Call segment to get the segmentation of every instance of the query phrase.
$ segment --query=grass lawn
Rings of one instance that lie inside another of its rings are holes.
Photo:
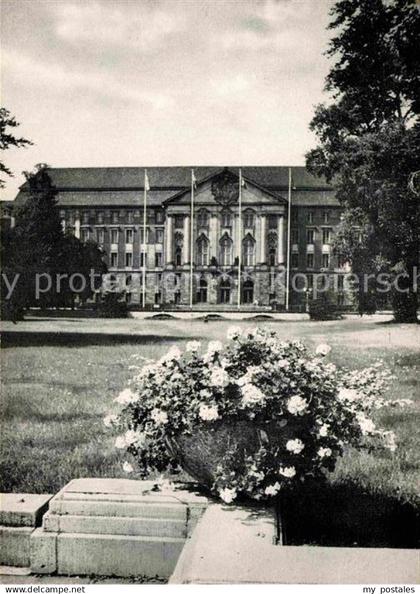
[[[3,323],[1,419],[3,424],[1,436],[1,491],[54,493],[70,480],[77,477],[122,477],[123,455],[113,447],[113,439],[103,425],[103,416],[112,406],[112,401],[132,374],[131,365],[141,365],[145,358],[159,357],[173,344],[180,344],[189,339],[222,339],[230,325],[250,326],[251,322],[165,320],[33,319],[17,324]],[[386,324],[377,318],[359,320],[355,318],[334,322],[258,322],[269,328],[275,328],[283,338],[299,338],[312,345],[327,342],[334,348],[328,357],[339,365],[356,369],[382,358],[397,377],[389,397],[411,398],[417,402],[410,409],[381,411],[380,416],[383,424],[397,433],[399,447],[395,455],[388,452],[373,454],[350,452],[341,461],[331,479],[332,484],[338,486],[349,482],[372,493],[380,493],[419,505],[420,449],[420,326]]]

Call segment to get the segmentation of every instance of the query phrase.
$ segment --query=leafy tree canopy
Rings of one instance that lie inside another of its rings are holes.
[[[325,89],[330,95],[330,103],[317,106],[310,126],[318,138],[319,145],[307,154],[307,166],[314,173],[333,181],[337,189],[337,197],[349,215],[343,218],[336,247],[358,270],[377,268],[377,262],[385,262],[389,271],[411,274],[418,263],[420,218],[419,197],[412,189],[413,173],[420,168],[420,61],[420,13],[411,0],[338,0],[332,10],[329,28],[337,33],[331,40],[327,53],[334,62],[326,79]],[[394,313],[397,320],[416,321],[417,296],[413,287],[407,280],[404,296],[394,295]],[[339,239],[348,238],[355,223],[370,232],[359,234],[358,246]]]
[[[0,107],[0,150],[3,151],[13,147],[26,147],[33,144],[31,141],[21,137],[16,137],[14,134],[14,129],[20,125],[10,111],[3,107]],[[0,173],[5,174],[9,176],[13,176],[12,171],[0,160]],[[0,188],[4,187],[5,183],[4,180],[0,179]]]

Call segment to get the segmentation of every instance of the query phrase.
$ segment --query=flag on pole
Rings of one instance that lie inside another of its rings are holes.
[[[197,181],[193,169],[191,169],[191,201],[190,224],[190,288],[190,306],[192,309],[193,303],[193,279],[194,257],[194,189],[195,191]]]
[[[238,212],[238,239],[237,237],[238,245],[238,283],[237,304],[239,310],[241,306],[241,277],[242,255],[242,192],[242,188],[246,186],[242,176],[242,171],[243,170],[239,169],[239,189]]]
[[[142,305],[145,309],[146,301],[146,269],[147,247],[147,237],[146,239],[147,231],[147,193],[150,189],[150,186],[146,168],[144,171],[144,185],[143,208],[143,240],[141,246],[141,250],[143,262],[142,271]]]

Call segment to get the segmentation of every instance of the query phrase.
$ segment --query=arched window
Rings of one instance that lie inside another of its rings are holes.
[[[201,236],[197,241],[197,264],[200,266],[207,266],[208,264],[208,246],[209,246],[207,238],[205,236]]]
[[[255,263],[255,241],[251,236],[247,236],[243,242],[243,261],[245,266],[253,266]]]
[[[251,304],[253,303],[254,291],[254,285],[253,280],[249,279],[244,282],[242,290],[242,303],[247,304]]]
[[[244,213],[244,226],[246,229],[250,229],[254,227],[254,219],[255,221],[254,212],[251,210],[246,210]]]
[[[226,235],[221,239],[220,246],[220,255],[221,253],[220,261],[222,266],[228,266],[232,264],[232,240]]]
[[[200,277],[197,293],[197,302],[200,303],[206,303],[207,301],[207,294],[208,284],[204,276]]]
[[[226,304],[230,303],[231,287],[231,281],[229,277],[226,277],[221,279],[220,286],[220,303],[225,304]]]
[[[222,211],[222,215],[221,219],[222,227],[231,227],[232,223],[232,215],[230,211],[226,209]]]
[[[199,228],[205,228],[208,226],[209,216],[209,212],[203,209],[198,212],[197,221],[197,223]]]

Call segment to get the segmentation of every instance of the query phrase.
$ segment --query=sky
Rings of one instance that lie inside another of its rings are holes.
[[[16,176],[8,179],[2,198],[12,200],[23,181],[22,171],[42,162],[57,167],[102,166],[205,165],[303,165],[305,153],[315,145],[315,138],[308,128],[315,106],[326,99],[322,86],[330,65],[325,53],[330,33],[326,30],[332,0],[2,0],[2,105],[11,111],[22,125],[16,131],[35,142],[32,147],[5,151],[4,160]]]

